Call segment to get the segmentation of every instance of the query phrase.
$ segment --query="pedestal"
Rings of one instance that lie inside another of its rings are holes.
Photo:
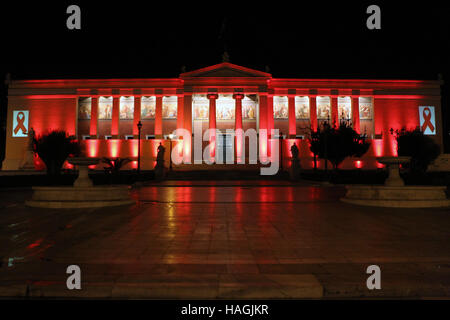
[[[157,160],[157,162],[154,169],[155,171],[155,179],[158,180],[162,180],[164,177],[164,160]]]
[[[388,171],[388,177],[385,181],[385,185],[388,186],[405,186],[404,182],[399,173],[399,169],[400,169],[399,163],[392,163],[390,164],[386,164]]]
[[[79,171],[79,175],[77,179],[76,179],[74,183],[74,187],[92,187],[93,185],[92,180],[89,178],[88,173],[89,169],[87,165],[78,165]]]
[[[25,153],[24,158],[20,167],[21,170],[35,170],[34,157],[34,152],[31,150],[26,150]]]
[[[290,179],[290,180],[294,181],[299,179],[300,175],[300,163],[298,159],[292,159],[291,162],[291,166],[289,171]]]

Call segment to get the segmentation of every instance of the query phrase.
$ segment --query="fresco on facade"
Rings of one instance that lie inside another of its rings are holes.
[[[359,100],[359,111],[360,119],[363,120],[370,120],[372,119],[373,109],[372,99],[369,97],[360,97]]]
[[[177,117],[177,96],[165,96],[164,98],[163,96],[162,107],[162,118],[165,119],[176,119]]]
[[[288,119],[288,98],[285,96],[275,96],[273,99],[273,107],[274,119]]]
[[[194,120],[208,120],[209,118],[209,100],[208,100],[205,95],[204,97],[194,97],[193,102],[193,106]]]
[[[219,96],[219,99],[216,100],[216,120],[231,120],[235,118],[235,100],[231,98],[231,96],[226,98],[224,97]]]
[[[91,98],[89,97],[87,98],[79,98],[78,107],[78,119],[82,120],[86,120],[91,119]]]
[[[351,97],[338,97],[338,119],[341,120],[348,120],[352,119],[352,113],[351,115],[352,110],[351,105]]]
[[[145,96],[147,97],[142,97],[141,102],[141,119],[144,120],[148,120],[155,119],[156,101],[156,97],[154,96]]]
[[[296,119],[309,119],[310,117],[310,113],[309,98],[306,96],[301,97],[296,95],[295,100],[295,109]]]
[[[331,120],[331,112],[330,101],[330,97],[322,97],[318,96],[316,99],[317,109],[317,119],[322,120]]]
[[[121,97],[120,100],[120,105],[119,109],[120,119],[123,120],[132,120],[134,117],[134,97]]]
[[[104,120],[108,120],[112,119],[112,112],[113,98],[111,97],[100,97],[98,107],[98,119]]]
[[[254,97],[245,96],[242,100],[242,119],[245,120],[256,120],[257,101],[256,96]]]

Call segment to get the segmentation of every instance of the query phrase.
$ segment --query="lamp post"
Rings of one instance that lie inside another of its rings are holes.
[[[138,131],[138,164],[137,173],[140,174],[140,146],[141,134],[142,124],[140,120],[137,125]]]
[[[169,155],[169,170],[172,171],[172,161],[171,157],[172,153],[172,140],[174,136],[173,134],[169,134],[168,136],[169,140],[169,150],[170,148]]]

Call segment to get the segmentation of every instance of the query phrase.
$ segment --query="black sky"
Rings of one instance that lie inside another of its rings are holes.
[[[6,72],[10,72],[13,79],[44,78],[178,77],[183,64],[188,71],[219,63],[225,47],[233,63],[264,71],[266,64],[275,78],[359,78],[437,79],[439,73],[450,79],[450,53],[449,46],[450,32],[449,11],[441,3],[396,1],[387,3],[376,1],[332,1],[246,2],[211,1],[203,3],[193,1],[180,4],[174,1],[124,1],[120,2],[78,1],[59,1],[52,4],[40,2],[29,3],[16,1],[12,4],[1,3],[0,19],[2,50],[2,59],[0,63],[0,75],[3,79]],[[67,30],[66,25],[66,7],[71,4],[79,4],[82,14],[82,30]],[[381,7],[381,30],[367,30],[366,25],[366,7],[375,3]],[[443,88],[444,110],[448,103],[448,85]],[[1,100],[4,115],[6,99]],[[445,130],[447,138],[449,129],[447,124]],[[447,119],[449,113],[444,111]]]

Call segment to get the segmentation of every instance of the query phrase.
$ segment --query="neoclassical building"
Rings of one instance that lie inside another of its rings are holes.
[[[389,130],[405,127],[409,129],[420,127],[442,146],[442,129],[440,81],[347,79],[293,79],[273,78],[271,74],[224,62],[219,64],[193,71],[180,74],[178,78],[146,79],[13,80],[9,86],[8,99],[6,154],[1,170],[20,170],[23,164],[30,128],[38,135],[53,129],[62,129],[75,136],[83,143],[87,157],[137,157],[139,140],[141,148],[141,169],[153,169],[157,151],[160,142],[168,151],[175,148],[185,163],[173,166],[174,170],[228,166],[226,165],[194,163],[193,140],[193,131],[203,133],[210,127],[221,131],[202,142],[202,148],[212,143],[211,161],[219,154],[226,156],[230,154],[248,164],[249,140],[233,133],[236,128],[246,132],[254,130],[257,135],[257,152],[261,160],[272,156],[271,141],[279,139],[283,168],[288,168],[290,153],[289,148],[294,142],[299,147],[302,167],[310,169],[313,165],[313,156],[309,150],[308,139],[311,128],[315,129],[324,122],[337,123],[342,120],[349,121],[356,130],[367,137],[371,142],[370,150],[360,159],[346,159],[342,165],[343,169],[373,169],[381,166],[375,161],[377,156],[396,155],[395,139]],[[189,136],[172,135],[177,127],[189,131]],[[43,169],[43,163],[35,157],[36,170]],[[132,161],[129,168],[136,168],[138,162]],[[140,140],[138,126],[139,121],[142,125]],[[271,129],[278,129],[278,135],[272,134]],[[169,152],[166,152],[166,163],[169,164]],[[319,167],[325,165],[321,159]],[[237,144],[235,139],[241,139]]]

